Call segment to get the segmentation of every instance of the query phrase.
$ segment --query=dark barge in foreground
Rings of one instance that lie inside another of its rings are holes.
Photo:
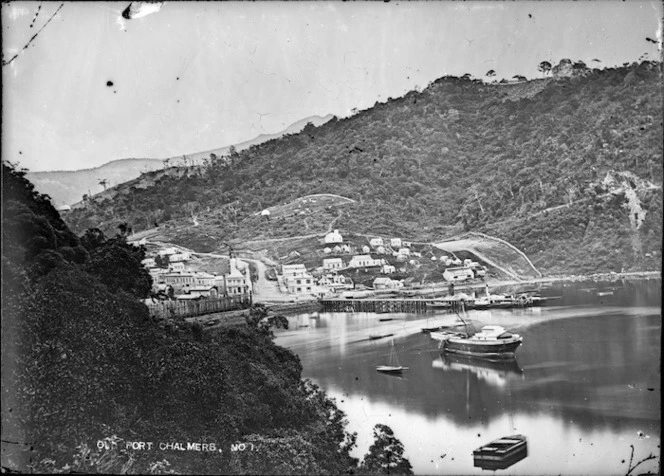
[[[503,437],[493,441],[473,451],[474,466],[490,470],[505,469],[522,460],[527,457],[527,440],[525,436],[521,435],[514,435]]]

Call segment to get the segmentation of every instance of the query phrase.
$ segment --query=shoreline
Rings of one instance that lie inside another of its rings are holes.
[[[465,290],[482,289],[486,287],[493,288],[534,284],[561,282],[608,281],[648,279],[661,279],[662,275],[661,271],[639,271],[637,272],[611,273],[597,273],[585,275],[553,276],[520,280],[489,280],[478,283],[460,284],[455,283],[454,288],[455,292]],[[349,290],[349,292],[363,293],[357,299],[371,298],[383,294],[385,299],[402,299],[414,297],[418,295],[424,295],[447,292],[451,283],[442,282],[419,288],[403,289],[386,294],[384,289],[380,291],[372,290]],[[261,302],[267,305],[285,309],[290,307],[297,308],[319,300],[315,296],[293,295],[284,294],[285,298],[291,297],[289,301],[276,302],[268,300],[255,302]],[[344,299],[342,295],[328,298],[329,299]]]
[[[602,280],[613,281],[623,279],[651,279],[656,278],[661,279],[662,271],[637,271],[635,272],[624,272],[618,273],[614,272],[606,273],[595,273],[588,275],[570,275],[545,277],[528,279],[520,281],[514,280],[502,281],[504,280],[498,280],[494,282],[486,282],[490,287],[495,286],[500,286],[520,284],[529,284],[568,281],[572,282],[595,281],[604,281]]]

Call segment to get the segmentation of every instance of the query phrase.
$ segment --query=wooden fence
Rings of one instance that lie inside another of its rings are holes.
[[[251,294],[245,295],[232,296],[217,298],[210,298],[192,301],[174,300],[176,301],[159,301],[153,304],[148,304],[150,315],[159,318],[180,318],[191,317],[215,313],[246,308],[252,304],[252,299]]]

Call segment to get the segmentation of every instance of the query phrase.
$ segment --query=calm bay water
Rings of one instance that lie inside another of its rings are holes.
[[[507,310],[469,311],[467,315],[477,327],[494,323],[523,336],[524,344],[516,351],[516,361],[495,364],[481,359],[456,357],[441,353],[437,344],[419,329],[433,325],[449,315],[441,313],[415,314],[329,313],[301,315],[290,319],[291,329],[277,332],[277,343],[294,351],[301,358],[304,376],[318,383],[348,416],[348,430],[358,432],[357,457],[363,457],[372,442],[372,427],[379,422],[389,425],[401,442],[416,474],[479,474],[489,472],[473,466],[473,449],[505,435],[522,434],[528,438],[528,457],[501,472],[507,474],[627,474],[632,444],[635,462],[653,452],[658,458],[641,465],[636,472],[657,471],[659,462],[661,419],[660,407],[661,303],[661,280],[605,283],[569,283],[540,288],[542,296],[560,297],[539,308]],[[401,377],[377,373],[374,366],[388,363],[392,339],[401,365],[410,367]],[[370,334],[395,334],[391,339],[368,340]]]

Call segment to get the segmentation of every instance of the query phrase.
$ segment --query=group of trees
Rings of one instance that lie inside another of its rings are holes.
[[[2,179],[2,326],[3,450],[12,469],[40,472],[227,473],[339,474],[357,472],[359,462],[349,454],[355,445],[355,436],[345,431],[346,417],[318,387],[301,379],[301,363],[295,354],[274,344],[270,326],[288,324],[284,317],[270,316],[262,306],[250,311],[246,325],[207,332],[182,322],[163,324],[153,321],[140,298],[146,297],[152,282],[140,263],[146,250],[126,243],[127,225],[111,239],[98,229],[89,229],[79,238],[68,229],[46,197],[36,192],[23,171],[3,162]],[[215,451],[164,451],[157,446],[132,451],[127,441],[186,442],[214,443]],[[398,463],[404,474],[409,473],[406,459],[368,458],[367,473],[380,473]],[[241,455],[229,451],[232,444],[251,441],[257,450]]]
[[[421,92],[412,92],[342,120],[335,118],[324,125],[255,146],[236,154],[232,161],[211,161],[207,167],[184,177],[165,175],[152,186],[101,205],[90,204],[68,215],[71,225],[111,226],[119,216],[125,216],[133,223],[149,223],[148,216],[166,208],[173,219],[187,219],[186,208],[178,206],[193,201],[199,204],[198,222],[213,223],[220,237],[239,241],[253,238],[257,231],[282,226],[277,220],[254,222],[252,217],[263,209],[312,193],[334,193],[358,200],[358,206],[348,208],[355,232],[371,231],[368,227],[376,224],[377,216],[398,224],[408,224],[406,232],[415,239],[428,238],[439,224],[467,230],[496,230],[501,237],[509,235],[498,225],[506,219],[521,219],[519,226],[530,227],[528,218],[535,213],[587,197],[610,170],[629,170],[641,178],[662,186],[662,130],[654,121],[663,114],[659,90],[660,64],[647,62],[619,68],[586,71],[580,76],[500,86],[448,77],[433,82]],[[539,264],[545,267],[556,258],[548,253],[553,244],[547,236],[539,236],[525,245],[542,257]],[[594,239],[582,245],[586,252],[579,265],[583,267],[595,262]],[[635,256],[629,251],[620,259],[620,267],[638,266]],[[615,232],[629,228],[627,213],[615,204],[624,216]],[[657,228],[661,219],[649,212],[650,227]],[[590,209],[583,209],[590,219],[602,219]],[[550,63],[540,63],[541,72],[549,72]],[[644,247],[644,253],[655,251]]]

